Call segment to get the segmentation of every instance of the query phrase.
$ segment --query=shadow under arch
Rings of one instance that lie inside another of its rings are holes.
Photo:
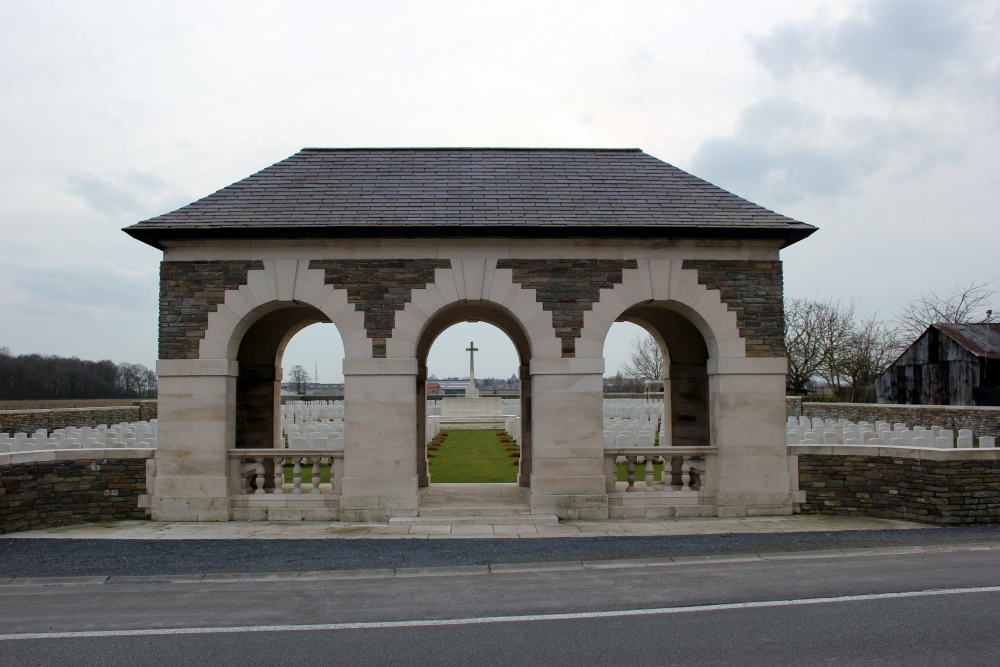
[[[418,365],[416,382],[417,392],[417,411],[416,447],[418,482],[419,487],[427,487],[430,483],[426,447],[427,441],[426,434],[427,412],[426,404],[427,358],[434,341],[449,327],[462,322],[483,322],[493,325],[505,333],[513,343],[519,358],[521,433],[520,449],[521,453],[518,477],[518,484],[523,487],[529,487],[532,463],[532,426],[530,361],[532,357],[530,339],[519,320],[511,313],[499,306],[481,302],[455,304],[438,310],[426,323],[417,341],[416,354]]]
[[[331,321],[324,313],[315,307],[292,302],[269,304],[253,323],[248,326],[240,339],[236,359],[238,363],[238,376],[236,381],[235,444],[236,448],[273,448],[280,435],[280,387],[282,379],[280,369],[281,358],[287,345],[294,335],[311,324]]]
[[[670,388],[669,401],[671,444],[678,446],[709,446],[711,442],[709,402],[709,386],[707,363],[710,356],[708,344],[698,326],[669,302],[650,302],[630,307],[619,316],[618,320],[631,322],[643,328],[650,333],[661,347],[666,365],[665,382]]]

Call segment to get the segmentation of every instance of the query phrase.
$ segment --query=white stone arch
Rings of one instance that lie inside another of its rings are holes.
[[[401,311],[397,311],[391,338],[387,339],[387,358],[414,358],[418,342],[426,327],[441,311],[457,304],[481,304],[494,307],[512,316],[529,338],[532,358],[560,358],[562,354],[561,342],[552,326],[552,313],[536,300],[536,290],[523,288],[513,281],[512,269],[496,269],[497,259],[451,259],[451,269],[435,269],[435,280],[424,288],[411,290],[411,299]]]
[[[660,304],[684,316],[697,328],[704,338],[710,359],[731,358],[742,358],[746,356],[745,339],[740,336],[736,313],[729,310],[719,290],[710,289],[698,282],[697,270],[681,268],[683,260],[649,260],[639,259],[637,269],[624,269],[622,282],[611,289],[601,289],[601,297],[584,316],[584,327],[576,345],[576,357],[603,357],[605,340],[611,325],[630,308],[653,302]]]
[[[208,321],[204,336],[199,342],[199,359],[220,359],[235,360],[244,334],[258,320],[266,314],[290,305],[308,305],[317,308],[336,326],[344,344],[345,358],[371,358],[372,345],[364,326],[364,312],[355,310],[354,305],[349,303],[346,289],[336,289],[324,283],[325,273],[324,269],[309,269],[310,260],[263,260],[263,268],[248,271],[247,283],[236,289],[226,291],[224,301],[208,314]]]

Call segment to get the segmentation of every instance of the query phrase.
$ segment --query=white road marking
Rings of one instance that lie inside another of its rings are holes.
[[[869,594],[829,597],[714,604],[625,610],[478,617],[449,619],[432,619],[320,624],[237,626],[227,627],[152,628],[148,629],[0,634],[0,641],[52,639],[97,638],[246,633],[266,632],[363,630],[470,625],[519,622],[593,619],[691,613],[698,612],[780,607],[875,600],[898,599],[1000,592],[1000,586],[940,589],[918,591]]]

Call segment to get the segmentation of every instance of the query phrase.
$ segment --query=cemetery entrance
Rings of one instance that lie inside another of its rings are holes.
[[[814,228],[756,206],[637,150],[449,149],[307,149],[184,208],[128,227],[127,233],[161,250],[158,446],[148,504],[156,520],[313,519],[386,522],[419,517],[421,490],[434,490],[426,449],[433,436],[426,400],[427,353],[436,336],[454,323],[476,320],[496,325],[511,338],[519,356],[521,391],[516,485],[532,514],[561,520],[698,515],[791,514],[792,500],[785,435],[781,249],[811,234]],[[639,479],[627,492],[614,481],[614,461],[621,455],[603,423],[604,342],[611,324],[622,319],[643,323],[669,356],[671,435],[660,443],[674,459],[706,461],[698,483],[677,490]],[[291,449],[278,428],[278,361],[288,338],[304,325],[331,321],[344,340],[344,401],[338,431]],[[305,483],[303,469],[331,469],[329,482]]]

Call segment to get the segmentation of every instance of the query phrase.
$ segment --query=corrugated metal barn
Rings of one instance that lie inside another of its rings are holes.
[[[875,381],[878,403],[895,404],[960,405],[1000,405],[1000,324],[933,324]]]

